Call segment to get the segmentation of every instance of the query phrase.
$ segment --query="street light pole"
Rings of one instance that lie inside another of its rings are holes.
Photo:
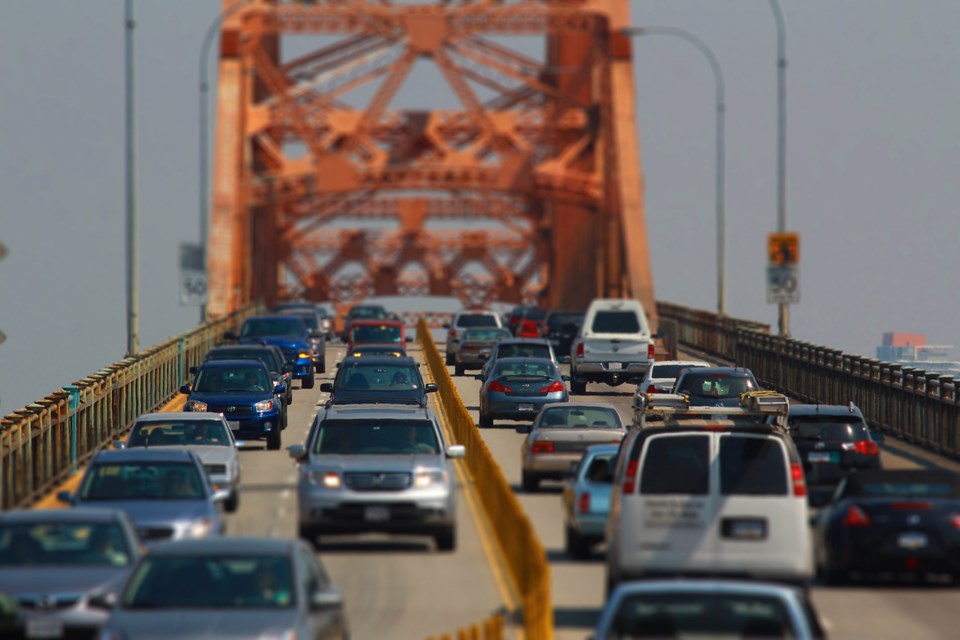
[[[134,27],[133,0],[125,0],[125,78],[126,84],[125,103],[126,173],[126,251],[127,275],[127,357],[136,356],[139,350],[139,331],[138,326],[139,304],[139,282],[136,195],[136,177],[135,164],[136,154],[134,84],[135,75],[134,52]]]
[[[715,187],[717,283],[717,311],[720,316],[726,315],[725,234],[725,94],[723,74],[718,59],[704,41],[692,33],[680,28],[665,26],[625,28],[622,33],[627,36],[663,35],[678,37],[694,45],[706,58],[714,75],[715,82],[716,140],[716,155],[715,164],[716,168]]]
[[[774,15],[777,33],[777,67],[778,87],[777,186],[777,231],[781,233],[786,232],[786,76],[787,58],[786,60],[785,27],[784,17],[778,0],[770,0],[770,5]],[[789,316],[789,305],[785,303],[780,303],[778,317],[779,335],[786,337],[790,335]]]

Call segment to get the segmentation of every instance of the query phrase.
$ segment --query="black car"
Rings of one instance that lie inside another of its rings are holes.
[[[332,404],[382,403],[426,405],[426,395],[437,390],[437,384],[424,384],[417,362],[409,357],[379,356],[346,357],[339,363],[334,383],[321,383],[321,390],[331,394],[328,402]]]
[[[556,355],[561,361],[569,358],[572,343],[579,333],[585,315],[584,311],[554,310],[549,313],[545,319],[546,333],[545,337],[553,346]]]
[[[880,453],[878,443],[884,437],[878,432],[871,432],[860,410],[852,402],[848,405],[791,405],[789,409],[788,424],[791,436],[801,457],[811,497],[811,503],[816,504],[829,497],[829,493],[817,492],[817,488],[827,487],[830,491],[848,473],[864,469],[877,469],[881,467]]]
[[[736,407],[740,405],[740,397],[744,393],[761,389],[750,369],[735,367],[697,367],[683,370],[677,378],[672,393],[686,395],[690,406],[703,406]]]
[[[286,362],[281,351],[277,347],[270,345],[222,345],[209,350],[204,361],[219,360],[257,360],[263,363],[270,373],[275,385],[283,385],[285,389],[283,396],[284,404],[289,405],[292,401],[292,376],[293,366]],[[190,373],[196,373],[195,366]],[[283,422],[286,424],[286,417]]]
[[[882,573],[923,575],[927,573],[948,573],[957,581],[960,577],[960,474],[944,470],[899,469],[895,470],[865,470],[845,477],[839,484],[831,502],[820,511],[816,527],[818,566],[822,580],[830,585],[845,582],[855,574]]]

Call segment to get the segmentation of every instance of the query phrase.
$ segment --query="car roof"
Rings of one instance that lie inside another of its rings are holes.
[[[497,315],[495,311],[488,309],[466,309],[458,311],[454,314],[458,316],[465,315]]]
[[[562,403],[553,403],[545,406],[544,409],[554,408],[573,409],[577,409],[588,408],[593,409],[598,408],[611,410],[618,412],[617,407],[610,403],[578,402],[564,402]]]
[[[122,519],[123,512],[119,509],[95,508],[84,507],[83,509],[25,509],[0,512],[0,522],[7,524],[20,523],[73,522],[110,522]]]
[[[789,416],[821,416],[854,417],[861,418],[862,414],[858,408],[854,405],[853,409],[848,405],[829,405],[807,404],[792,404],[789,408]]]
[[[330,405],[322,410],[324,420],[333,420],[376,419],[380,420],[422,418],[433,418],[429,408],[423,406],[407,404],[388,404],[359,403],[355,404]]]
[[[706,367],[694,367],[680,375],[709,375],[720,374],[730,376],[753,376],[752,371],[744,367],[723,367],[710,366]]]
[[[800,587],[750,580],[686,580],[649,580],[626,582],[617,586],[616,592],[631,594],[657,594],[667,592],[684,592],[693,594],[732,593],[746,594],[759,593],[765,593],[782,597],[792,597],[802,594]]]
[[[522,338],[512,337],[510,338],[504,338],[497,343],[500,345],[527,344],[551,346],[550,344],[545,338]]]
[[[385,356],[381,355],[367,356],[363,356],[359,357],[350,355],[344,358],[340,364],[353,363],[358,363],[366,366],[383,365],[393,365],[402,364],[416,367],[417,361],[409,356]]]
[[[266,369],[265,365],[259,360],[229,359],[222,360],[209,360],[201,364],[199,368],[205,369],[208,368],[225,368],[244,367]]]
[[[663,365],[674,366],[687,366],[697,368],[705,368],[703,367],[716,368],[706,361],[694,360],[655,360],[652,365],[654,367]]]
[[[198,460],[196,454],[184,447],[165,447],[159,448],[153,448],[139,447],[124,449],[103,450],[97,453],[94,458],[94,462],[121,462],[128,461],[161,462],[177,462]]]
[[[173,420],[182,421],[187,421],[218,420],[222,419],[222,414],[211,412],[155,412],[151,413],[143,414],[137,418],[135,422],[139,423],[144,422],[165,422]]]
[[[290,538],[215,536],[215,537],[159,542],[150,548],[149,556],[175,555],[201,553],[218,555],[235,554],[289,554],[300,544],[299,540]]]

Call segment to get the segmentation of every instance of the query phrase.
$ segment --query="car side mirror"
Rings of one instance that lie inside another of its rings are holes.
[[[529,434],[532,430],[532,425],[527,425],[523,424],[519,425],[515,428],[516,433],[525,434]]]
[[[285,385],[279,384],[281,385],[276,385],[273,390],[273,393],[279,395],[279,394],[283,394],[287,391]]]
[[[188,370],[190,374],[196,374],[198,370],[198,367],[196,366],[190,366]]]
[[[879,430],[870,430],[870,435],[874,442],[878,444],[882,444],[885,439],[883,432]]]
[[[427,393],[433,393],[438,391],[438,385],[435,383],[427,383],[424,389],[426,394]]]
[[[179,392],[182,394],[190,394],[191,390],[190,385],[183,385],[179,388]]]
[[[295,460],[300,461],[306,458],[306,448],[302,445],[298,444],[296,445],[292,445],[287,448],[288,453],[291,458]]]
[[[238,340],[239,338],[237,334],[233,332],[225,332],[223,335],[224,339],[229,340]]]
[[[310,597],[310,609],[315,611],[329,609],[336,609],[343,606],[343,599],[342,594],[338,591],[325,591],[315,590]]]
[[[74,494],[68,491],[62,491],[57,493],[57,499],[61,502],[73,505],[77,502]]]
[[[448,458],[464,458],[466,454],[466,450],[464,445],[452,445],[446,448],[446,454]]]
[[[333,391],[333,383],[327,382],[323,383],[321,383],[320,387],[320,391],[323,392],[332,393]]]

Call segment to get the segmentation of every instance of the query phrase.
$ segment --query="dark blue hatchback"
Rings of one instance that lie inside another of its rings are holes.
[[[238,336],[231,333],[225,334],[225,338],[238,340],[242,344],[260,344],[264,342],[278,346],[282,351],[287,362],[294,366],[293,376],[301,381],[302,388],[308,389],[313,387],[315,383],[314,358],[313,349],[309,340],[309,331],[303,320],[297,316],[285,315],[271,315],[250,317],[245,321]]]
[[[259,361],[237,360],[207,361],[197,369],[194,386],[184,385],[180,392],[188,394],[184,411],[223,413],[237,439],[266,439],[268,450],[278,450],[281,445],[282,417],[282,404],[277,395],[284,392],[282,385],[274,386],[267,368]]]

